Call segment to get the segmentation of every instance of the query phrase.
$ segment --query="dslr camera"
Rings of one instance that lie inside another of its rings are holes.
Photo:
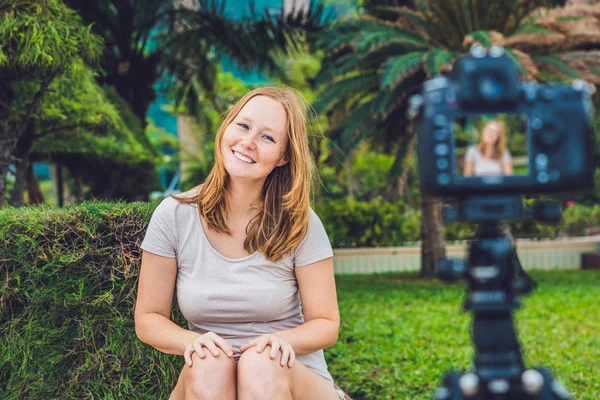
[[[488,51],[480,47],[473,47],[470,56],[464,56],[456,62],[449,77],[437,77],[425,83],[422,95],[411,97],[411,111],[414,117],[415,130],[418,135],[419,173],[423,190],[428,194],[441,197],[462,197],[466,195],[527,194],[561,192],[593,188],[592,135],[592,109],[591,96],[594,91],[593,86],[581,80],[576,80],[570,84],[542,84],[520,81],[520,72],[516,64],[501,47],[493,47]],[[526,139],[525,169],[521,174],[488,176],[461,176],[456,151],[455,129],[464,118],[499,114],[520,116],[524,123],[522,129]]]
[[[532,211],[524,207],[523,195],[547,194],[585,190],[593,187],[592,124],[593,111],[591,97],[595,88],[581,79],[568,84],[541,84],[521,80],[519,68],[503,48],[496,46],[486,49],[476,46],[466,55],[456,61],[449,76],[441,76],[425,82],[422,93],[409,98],[409,112],[416,133],[419,172],[423,193],[452,201],[454,205],[443,209],[444,220],[479,223],[477,235],[469,243],[467,260],[438,260],[437,277],[448,282],[465,279],[468,291],[464,309],[473,313],[472,338],[475,349],[474,367],[469,372],[448,372],[434,395],[436,400],[571,400],[568,392],[556,381],[548,367],[526,368],[513,321],[513,312],[520,307],[519,296],[531,292],[536,285],[520,265],[513,239],[504,220],[532,217],[544,222],[558,222],[562,215],[560,204],[540,201]],[[514,155],[507,149],[506,142],[511,144]]]

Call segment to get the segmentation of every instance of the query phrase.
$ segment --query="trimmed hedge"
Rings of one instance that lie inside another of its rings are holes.
[[[153,350],[136,339],[133,316],[140,256],[139,246],[154,206],[146,203],[119,204],[111,203],[86,203],[82,206],[53,209],[47,207],[1,210],[0,215],[0,235],[3,245],[0,249],[0,268],[2,279],[0,288],[0,399],[35,398],[39,399],[62,398],[145,399],[161,397],[166,399],[176,380],[182,364],[178,356],[168,355]],[[183,326],[184,320],[175,307],[173,315]]]

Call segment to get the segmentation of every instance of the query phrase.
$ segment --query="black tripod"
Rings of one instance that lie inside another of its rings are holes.
[[[475,348],[475,359],[473,371],[467,373],[451,372],[444,377],[442,386],[436,390],[435,400],[457,400],[461,399],[478,400],[566,400],[572,398],[562,385],[555,381],[550,370],[546,368],[525,369],[512,315],[513,311],[521,307],[517,296],[531,292],[534,288],[534,283],[521,267],[512,238],[504,231],[498,221],[482,222],[474,241],[469,245],[467,262],[444,260],[438,264],[438,278],[448,282],[463,278],[468,284],[468,295],[463,309],[473,312],[472,338]]]

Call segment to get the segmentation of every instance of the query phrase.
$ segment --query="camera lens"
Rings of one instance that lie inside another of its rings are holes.
[[[484,75],[478,79],[478,88],[481,95],[484,99],[489,100],[496,100],[500,98],[503,94],[504,88],[501,81],[496,77],[492,75]]]

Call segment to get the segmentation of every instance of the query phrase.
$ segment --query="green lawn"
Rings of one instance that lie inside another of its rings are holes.
[[[465,293],[464,284],[446,285],[435,280],[421,281],[411,275],[388,274],[365,276],[336,276],[341,319],[340,338],[334,347],[325,350],[329,368],[337,383],[355,399],[431,399],[445,372],[452,369],[467,369],[472,364],[473,352],[469,336],[470,315],[460,311]],[[577,400],[600,399],[600,271],[535,271],[531,275],[539,284],[538,289],[524,299],[524,307],[516,313],[516,319],[527,366],[549,366]]]

